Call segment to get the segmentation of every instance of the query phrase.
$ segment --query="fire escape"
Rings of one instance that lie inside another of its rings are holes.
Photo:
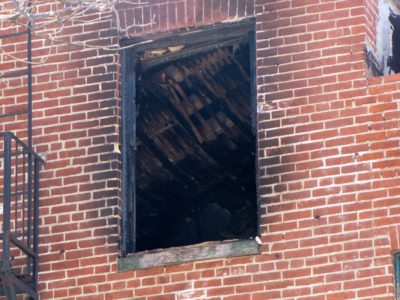
[[[38,256],[39,172],[43,159],[33,151],[32,142],[32,36],[29,26],[27,30],[0,36],[0,40],[21,36],[21,39],[26,40],[26,55],[27,63],[23,70],[10,70],[1,76],[4,78],[26,78],[27,92],[26,102],[22,111],[1,112],[0,117],[6,124],[12,122],[13,118],[26,118],[27,123],[26,130],[27,134],[23,141],[10,131],[0,132],[0,222],[1,226],[0,239],[0,248],[2,252],[0,256],[0,296],[5,296],[10,300],[16,299],[18,294],[25,294],[31,299],[38,299],[37,289],[38,281]],[[10,126],[14,132],[18,129]]]

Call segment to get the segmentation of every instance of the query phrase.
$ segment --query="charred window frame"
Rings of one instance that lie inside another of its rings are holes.
[[[186,32],[158,37],[153,43],[144,43],[121,52],[122,76],[122,206],[121,255],[125,256],[136,252],[136,187],[135,169],[136,129],[136,97],[138,85],[138,79],[143,71],[173,60],[182,59],[231,45],[233,41],[247,39],[249,47],[251,82],[250,88],[251,100],[252,125],[255,130],[257,125],[256,119],[257,115],[256,111],[255,54],[255,23],[253,19],[234,23],[215,26],[194,32]],[[153,255],[154,260],[161,260],[160,264],[167,264],[191,260],[213,258],[225,256],[235,256],[259,253],[259,244],[253,239],[248,241],[221,242],[217,245],[212,245],[210,249],[214,254],[203,256],[194,253],[188,254],[183,248],[175,254],[181,258],[166,259],[160,255],[159,251]],[[189,49],[184,51],[143,61],[139,61],[138,53],[143,53],[148,50],[159,49],[176,45],[184,45]],[[119,266],[121,270],[125,269],[147,267],[157,265],[157,263],[147,264],[141,264],[140,258],[149,260],[149,257],[142,257],[140,252],[135,254],[132,261],[120,261]],[[259,212],[258,195],[256,195],[257,209],[256,218],[258,236],[259,230]],[[255,166],[255,181],[256,194],[258,193],[258,166]],[[253,163],[257,165],[257,143],[255,135],[255,158]],[[142,40],[130,40],[126,44],[137,44],[143,42]]]

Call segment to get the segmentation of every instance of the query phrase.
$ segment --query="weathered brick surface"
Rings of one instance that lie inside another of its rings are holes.
[[[376,39],[377,37],[376,32],[377,26],[377,22],[379,18],[379,14],[378,1],[372,0],[366,0],[365,2],[364,0],[365,10],[366,34],[367,40],[369,46],[376,47],[377,40]]]
[[[139,5],[137,0],[131,0],[117,5],[118,15],[117,22],[120,26],[121,31],[120,35],[123,37],[128,36],[134,36],[160,32],[165,32],[173,30],[179,30],[213,24],[223,21],[234,20],[240,18],[250,17],[254,15],[254,4],[255,0],[177,0],[173,1],[157,0],[142,1]]]
[[[118,151],[120,118],[119,69],[119,55],[114,52],[57,44],[46,64],[34,66],[35,149],[47,156],[47,163],[42,173],[40,241],[40,299],[141,299],[145,300],[194,299],[254,300],[263,299],[393,299],[392,252],[399,249],[400,213],[399,105],[400,75],[368,79],[364,55],[365,41],[375,42],[376,0],[256,0],[200,0],[154,1],[150,0],[121,5],[118,9],[122,26],[121,37],[142,35],[201,26],[255,15],[257,32],[257,87],[259,139],[259,159],[262,255],[225,259],[118,273],[117,269],[120,195],[119,182],[120,155]],[[64,33],[77,41],[87,40],[102,45],[115,45],[119,39],[108,21],[94,25],[68,24]],[[23,77],[12,80],[0,80],[1,112],[12,109],[24,102],[24,83]],[[24,115],[1,121],[1,130],[11,130],[24,137]],[[34,56],[44,55],[49,44],[36,36]],[[2,56],[0,72],[24,65]],[[23,46],[23,40],[12,40],[3,49],[17,53]]]

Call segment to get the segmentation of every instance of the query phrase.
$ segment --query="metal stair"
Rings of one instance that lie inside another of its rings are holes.
[[[30,27],[28,23],[28,30],[0,36],[0,40],[20,36],[26,36],[27,65],[26,70],[12,70],[0,76],[4,78],[10,78],[26,76],[27,88],[27,100],[26,107],[21,110],[14,110],[0,114],[0,120],[25,114],[27,121],[27,139],[26,143],[21,140],[14,134],[10,132],[0,132],[0,222],[2,226],[0,234],[0,259],[0,296],[5,296],[10,300],[16,299],[18,294],[26,294],[31,299],[38,299],[37,287],[38,283],[38,251],[39,185],[39,171],[44,160],[33,151],[32,142],[32,39]]]

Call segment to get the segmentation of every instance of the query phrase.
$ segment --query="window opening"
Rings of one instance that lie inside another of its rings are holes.
[[[136,76],[134,102],[135,115],[132,119],[135,124],[134,148],[128,168],[132,173],[131,180],[131,204],[127,204],[127,227],[131,230],[126,249],[128,253],[140,251],[196,244],[204,242],[254,238],[258,232],[258,212],[256,182],[256,136],[251,59],[252,48],[248,32],[245,38],[223,40],[218,44],[200,44],[194,45],[182,44],[136,52]]]

